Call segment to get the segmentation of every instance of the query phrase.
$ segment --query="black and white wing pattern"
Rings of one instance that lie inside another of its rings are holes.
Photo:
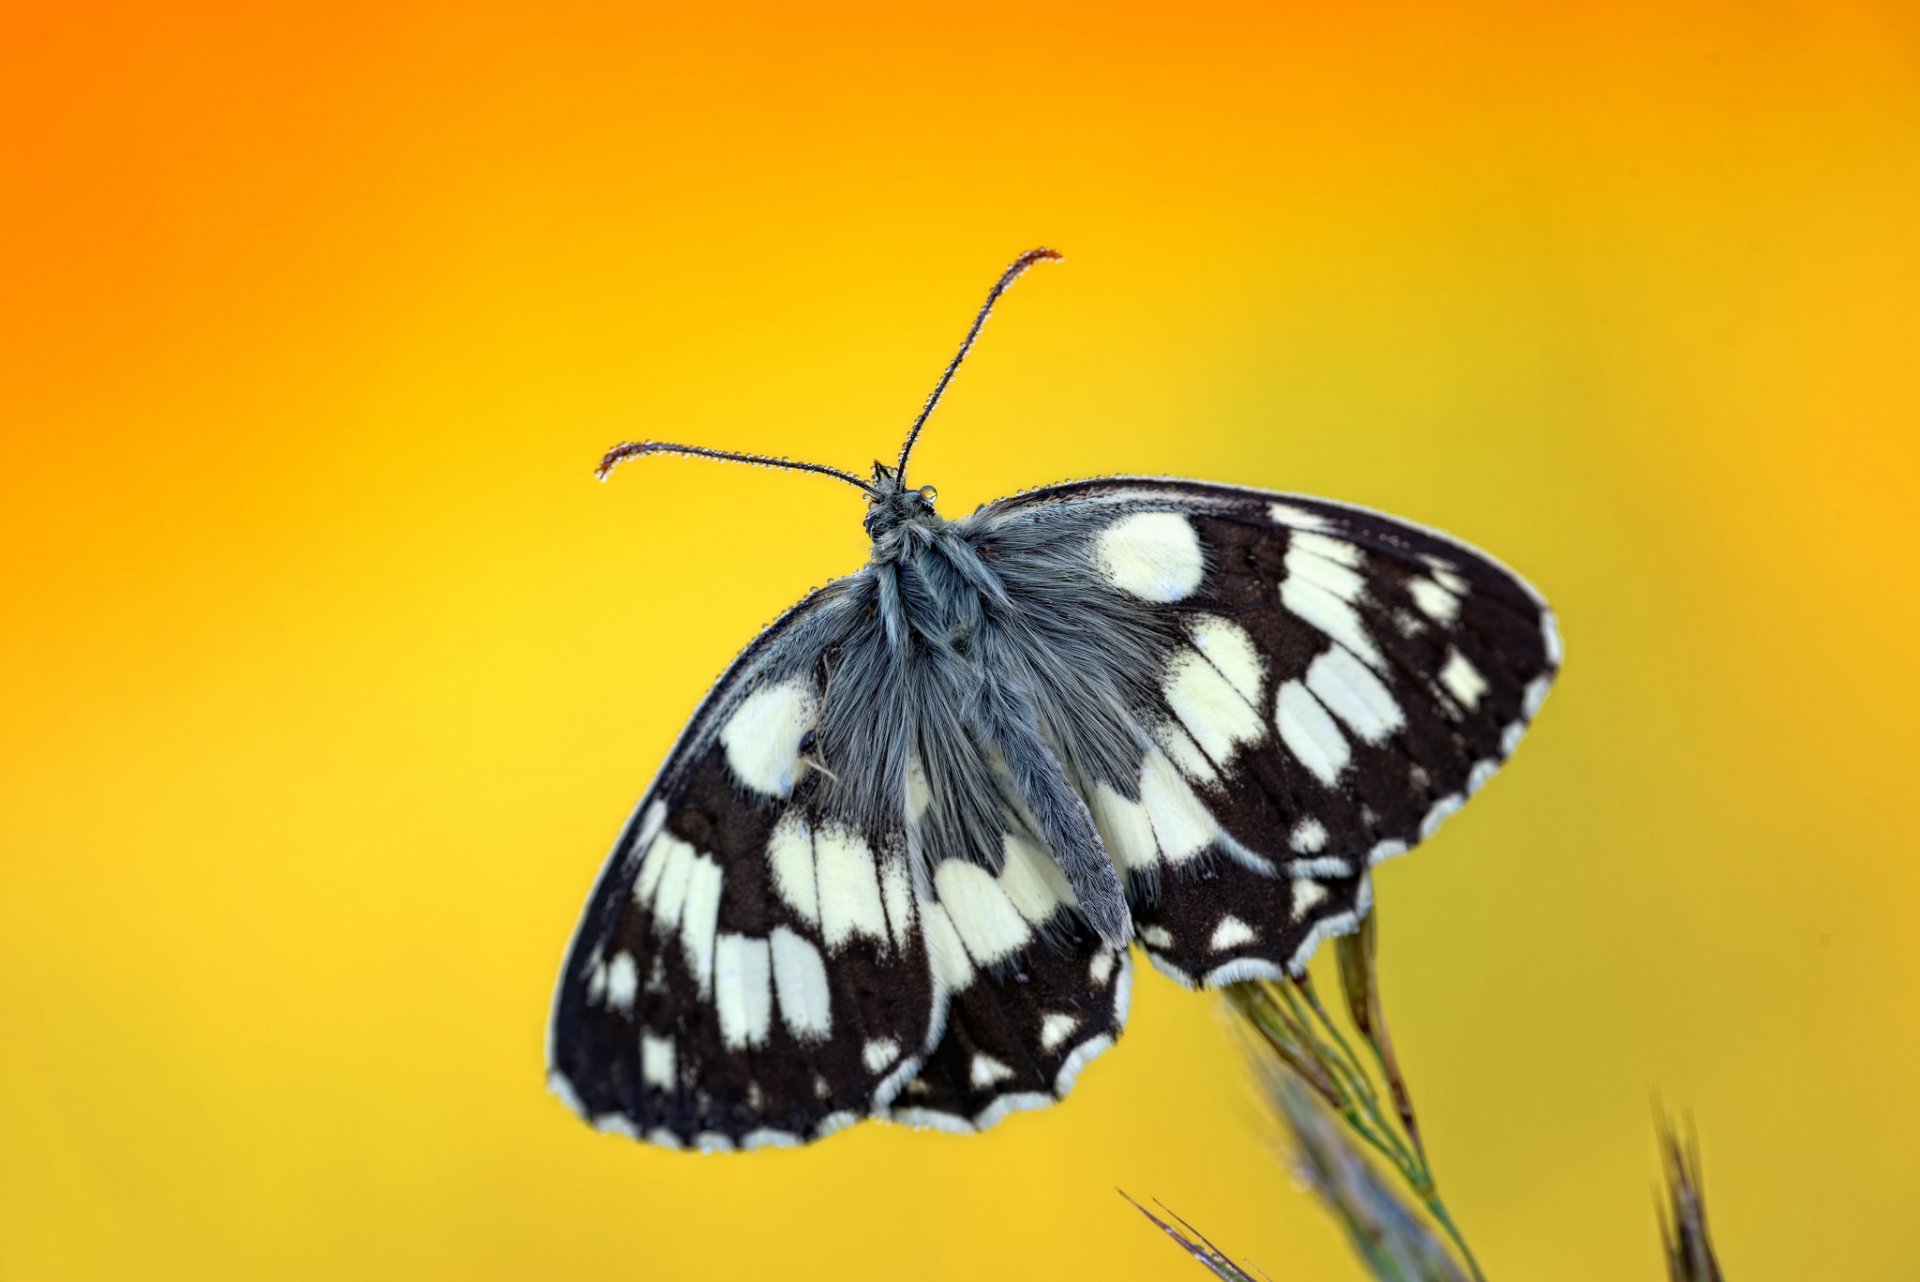
[[[1320,939],[1352,928],[1369,907],[1371,867],[1432,834],[1508,757],[1545,696],[1561,658],[1551,613],[1519,579],[1478,552],[1387,517],[1326,502],[1189,482],[1121,479],[1060,486],[997,503],[952,524],[905,492],[876,492],[875,549],[866,568],[808,598],[750,646],[703,704],[617,844],[585,911],[561,975],[548,1050],[553,1089],[595,1125],[665,1145],[713,1150],[804,1143],[866,1116],[971,1131],[1066,1095],[1084,1065],[1120,1036],[1130,995],[1129,936],[1182,983],[1209,986],[1300,970]]]
[[[1298,972],[1321,939],[1353,929],[1370,905],[1370,868],[1431,836],[1509,757],[1546,696],[1562,657],[1553,616],[1533,589],[1489,557],[1445,537],[1370,511],[1314,499],[1185,481],[1119,478],[1051,487],[988,506],[961,524],[1019,609],[1076,613],[1111,593],[1146,610],[1157,636],[1148,673],[1118,673],[1134,718],[1135,752],[1121,769],[1064,700],[1049,725],[1124,879],[1137,937],[1158,968],[1191,987]]]
[[[861,572],[814,595],[762,635],[714,688],[620,838],[588,904],[561,975],[550,1036],[549,1074],[554,1091],[595,1126],[666,1146],[716,1150],[791,1145],[817,1139],[867,1115],[947,1130],[974,1130],[1066,1095],[1083,1065],[1119,1036],[1132,977],[1124,948],[1103,940],[1079,918],[1074,895],[999,754],[962,711],[981,669],[944,661],[935,647],[890,644],[880,576]]]
[[[931,868],[930,892],[920,907],[941,999],[939,1028],[924,1063],[884,1116],[905,1124],[956,1132],[984,1130],[1012,1112],[1047,1106],[1066,1096],[1084,1065],[1111,1046],[1124,1027],[1131,994],[1131,966],[1127,951],[1099,938],[1074,910],[1076,899],[997,757],[989,755],[987,777],[996,794],[998,849],[983,861],[978,853],[942,852],[921,840],[925,812],[912,818],[913,847]]]
[[[713,1150],[798,1144],[828,1134],[884,1105],[916,1071],[930,1037],[935,1001],[902,827],[849,823],[815,754],[831,664],[858,636],[860,604],[850,593],[829,588],[802,603],[761,635],[713,689],[618,841],[586,908],[561,974],[549,1038],[549,1081],[562,1099],[596,1126],[666,1146]]]

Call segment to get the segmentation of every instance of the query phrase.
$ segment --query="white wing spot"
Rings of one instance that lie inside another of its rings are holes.
[[[1266,733],[1261,715],[1221,672],[1201,654],[1189,650],[1175,656],[1163,683],[1163,696],[1202,753],[1213,763],[1229,763],[1241,744],[1257,742]]]
[[[636,1140],[640,1137],[631,1119],[617,1113],[608,1113],[591,1118],[590,1123],[597,1132],[620,1135],[626,1138]]]
[[[1171,949],[1174,943],[1173,937],[1167,929],[1158,925],[1147,925],[1140,930],[1139,935],[1144,944],[1161,949]]]
[[[1443,822],[1462,808],[1466,798],[1457,792],[1441,798],[1434,803],[1421,823],[1419,834],[1421,840],[1426,840],[1433,836]]]
[[[1358,568],[1364,562],[1364,553],[1361,548],[1349,541],[1319,533],[1297,531],[1291,535],[1289,542],[1290,549],[1303,551],[1351,568]]]
[[[1439,680],[1461,705],[1470,711],[1476,708],[1479,701],[1489,687],[1487,682],[1476,667],[1456,649],[1450,648],[1447,659],[1439,674]]]
[[[650,904],[656,893],[671,854],[671,846],[661,844],[663,840],[670,843],[678,843],[678,839],[656,831],[642,852],[639,870],[631,893],[634,904],[645,906]]]
[[[1048,920],[1063,904],[1070,905],[1078,902],[1055,861],[1038,846],[1022,837],[1009,833],[1003,837],[1003,866],[999,881],[1009,901],[1028,922],[1038,925]]]
[[[811,942],[786,927],[776,927],[770,936],[773,980],[782,1019],[795,1037],[804,1041],[824,1039],[831,1030],[830,994],[825,966],[820,953]]]
[[[1409,590],[1416,606],[1431,619],[1443,623],[1451,623],[1458,617],[1461,603],[1460,599],[1434,580],[1423,577],[1416,577],[1409,583]]]
[[[1499,768],[1499,762],[1492,759],[1482,759],[1474,764],[1470,772],[1467,787],[1469,795],[1476,793],[1496,774]]]
[[[1025,945],[1032,937],[1031,927],[1009,898],[1001,883],[990,873],[966,859],[946,859],[935,872],[935,883],[940,902],[971,959],[982,965],[991,964]]]
[[[769,1032],[772,1004],[770,948],[767,939],[725,933],[717,938],[715,967],[715,1005],[723,1041],[729,1050],[765,1044]]]
[[[659,861],[661,870],[657,879],[657,888],[652,905],[653,917],[662,930],[674,929],[678,925],[690,886],[696,853],[689,844],[670,833],[662,833],[650,851],[648,862]]]
[[[1269,504],[1268,512],[1269,518],[1276,523],[1293,529],[1314,530],[1321,530],[1334,528],[1331,523],[1319,515],[1298,507],[1278,502]]]
[[[1360,615],[1352,604],[1311,579],[1292,574],[1281,584],[1280,595],[1283,607],[1375,667],[1383,666],[1384,660],[1365,628]]]
[[[768,838],[767,851],[774,889],[791,910],[803,921],[818,926],[820,917],[812,833],[800,808],[796,805],[783,813]]]
[[[1138,598],[1156,603],[1182,600],[1197,590],[1204,575],[1204,560],[1197,533],[1184,515],[1168,512],[1139,512],[1121,518],[1101,533],[1095,548],[1096,561],[1103,576],[1115,587]]]
[[[1040,1041],[1043,1050],[1050,1052],[1055,1050],[1067,1040],[1079,1028],[1080,1020],[1076,1015],[1061,1013],[1049,1013],[1043,1017],[1040,1033]]]
[[[1378,864],[1386,860],[1404,855],[1410,849],[1404,841],[1396,840],[1386,840],[1378,843],[1369,851],[1368,860],[1370,866]]]
[[[870,1073],[879,1074],[899,1059],[900,1052],[900,1044],[892,1038],[878,1038],[867,1041],[863,1049],[863,1062]]]
[[[1290,580],[1311,582],[1342,602],[1356,605],[1365,593],[1365,578],[1354,568],[1360,561],[1358,550],[1351,545],[1317,534],[1297,532],[1290,537],[1285,566]]]
[[[688,968],[695,978],[701,999],[710,996],[716,930],[722,892],[723,874],[717,862],[703,854],[693,857],[679,928]]]
[[[625,1013],[631,1012],[638,989],[638,969],[635,959],[630,953],[623,951],[615,954],[606,968],[605,984],[607,1003],[610,1008]]]
[[[989,1088],[1014,1076],[1013,1070],[999,1061],[984,1054],[976,1053],[972,1059],[969,1071],[970,1082],[975,1088],[983,1089]]]
[[[897,949],[905,951],[911,938],[914,927],[911,886],[907,865],[904,859],[895,854],[885,860],[881,874],[881,890],[891,936]]]
[[[1089,975],[1095,987],[1104,987],[1111,977],[1115,959],[1114,953],[1103,949],[1095,955],[1089,966]]]
[[[1210,939],[1210,949],[1215,952],[1223,952],[1253,942],[1256,938],[1256,932],[1249,924],[1234,916],[1228,915],[1220,920]]]
[[[1224,676],[1247,702],[1256,706],[1261,705],[1265,668],[1257,647],[1249,633],[1237,623],[1217,615],[1200,615],[1189,622],[1189,633],[1197,650]]]
[[[1219,777],[1214,765],[1182,725],[1171,721],[1161,721],[1150,727],[1153,740],[1188,780],[1205,785],[1217,783]]]
[[[1563,648],[1555,616],[1551,611],[1543,611],[1541,625],[1546,660],[1550,666],[1557,667],[1563,662]]]
[[[811,688],[795,680],[766,684],[750,693],[731,714],[720,734],[728,764],[737,780],[746,788],[770,797],[790,795],[798,766],[800,742],[818,721],[818,702]]]
[[[921,911],[927,949],[934,976],[950,991],[962,991],[970,985],[975,974],[972,962],[951,919],[939,903],[922,903]]]
[[[1281,685],[1276,702],[1275,720],[1281,739],[1297,760],[1328,787],[1333,786],[1350,759],[1351,749],[1333,718],[1307,688],[1297,680]]]
[[[642,817],[632,849],[644,853],[652,844],[664,827],[667,811],[664,801],[655,800],[648,807]]]
[[[676,1053],[673,1041],[645,1034],[641,1038],[641,1064],[643,1081],[663,1091],[671,1091],[676,1085]]]
[[[1159,853],[1151,821],[1142,803],[1128,800],[1109,785],[1102,782],[1095,785],[1091,808],[1101,840],[1121,871],[1151,867],[1156,863]]]
[[[1323,824],[1316,818],[1308,817],[1301,820],[1294,828],[1289,840],[1290,848],[1300,854],[1311,855],[1317,853],[1327,845],[1328,834]]]
[[[1552,677],[1542,675],[1529,684],[1524,695],[1523,710],[1525,718],[1530,720],[1536,717],[1550,690],[1552,682]]]
[[[1194,857],[1209,847],[1218,834],[1218,828],[1211,815],[1164,755],[1157,751],[1148,751],[1142,768],[1141,803],[1151,823],[1160,851],[1168,862],[1181,863]]]
[[[921,758],[916,754],[909,757],[907,768],[906,803],[906,816],[909,823],[918,824],[929,807],[931,801],[929,785]]]
[[[1385,684],[1370,670],[1345,649],[1335,646],[1322,654],[1309,666],[1305,683],[1309,691],[1342,721],[1365,743],[1379,745],[1405,724],[1403,711]]]
[[[1302,920],[1309,911],[1328,897],[1328,890],[1318,881],[1306,878],[1297,878],[1291,883],[1292,889],[1291,918],[1296,922]]]
[[[804,1141],[798,1136],[772,1128],[760,1128],[746,1134],[741,1141],[741,1149],[750,1150],[769,1148],[792,1148],[800,1146]]]
[[[888,939],[887,923],[874,856],[864,839],[853,829],[834,824],[819,830],[814,837],[822,934],[828,950],[835,951],[858,933],[883,943]]]

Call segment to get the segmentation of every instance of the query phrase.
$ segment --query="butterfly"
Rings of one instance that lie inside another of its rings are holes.
[[[722,1150],[805,1144],[867,1117],[965,1133],[1059,1099],[1123,1030],[1132,978],[1130,944],[1181,984],[1200,989],[1300,972],[1321,940],[1355,929],[1370,907],[1372,867],[1429,837],[1512,755],[1562,661],[1554,619],[1538,593],[1491,558],[1437,533],[1368,510],[1313,498],[1184,480],[1118,476],[1033,489],[949,522],[905,476],[918,435],[1003,291],[1051,249],[1025,253],[999,279],[909,432],[895,466],[876,463],[869,479],[823,465],[647,441],[613,448],[597,475],[634,456],[678,453],[831,475],[865,491],[868,564],[806,597],[752,641],[705,698],[620,836],[591,894],[560,973],[547,1048],[551,1089],[595,1127],[668,1147]]]

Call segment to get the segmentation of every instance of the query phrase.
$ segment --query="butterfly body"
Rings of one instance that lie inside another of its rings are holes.
[[[1187,481],[1121,477],[1034,490],[947,522],[901,467],[876,466],[868,493],[869,562],[805,599],[752,643],[706,698],[620,838],[586,908],[560,978],[548,1053],[553,1088],[594,1125],[670,1146],[715,1149],[803,1143],[869,1115],[952,1130],[978,1130],[1012,1111],[1054,1102],[1121,1032],[1131,988],[1129,941],[1189,987],[1298,972],[1320,939],[1355,927],[1370,905],[1372,866],[1428,837],[1511,753],[1545,695],[1561,656],[1551,614],[1527,585],[1482,554],[1401,521],[1322,500]]]

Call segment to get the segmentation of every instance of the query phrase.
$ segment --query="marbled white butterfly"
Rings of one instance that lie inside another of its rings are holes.
[[[712,1150],[806,1143],[868,1116],[965,1132],[1065,1096],[1083,1066],[1113,1043],[1128,1013],[1131,940],[1164,972],[1192,988],[1299,972],[1320,940],[1353,929],[1370,907],[1370,869],[1431,835],[1513,752],[1562,658],[1553,618],[1535,591],[1490,558],[1445,537],[1379,514],[1322,500],[1191,481],[1122,477],[1039,488],[948,522],[905,476],[914,441],[1002,291],[1050,250],[1033,250],[1002,275],[912,428],[895,466],[875,463],[870,482],[830,467],[649,442],[618,446],[600,466],[655,452],[722,458],[827,473],[866,491],[869,563],[802,600],[748,646],[702,703],[618,841],[590,897],[561,973],[548,1046],[552,1089],[595,1126],[663,1145]]]

